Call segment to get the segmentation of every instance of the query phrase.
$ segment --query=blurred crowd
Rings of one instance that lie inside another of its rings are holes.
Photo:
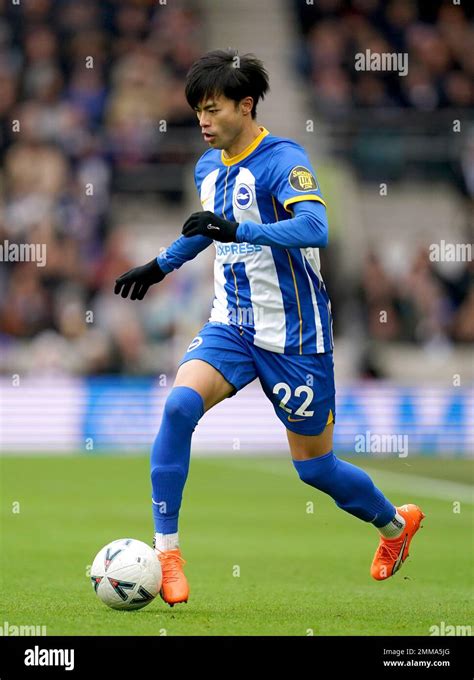
[[[306,0],[294,0],[304,38],[299,59],[299,69],[312,83],[316,104],[324,113],[338,116],[357,108],[407,107],[422,111],[431,111],[445,107],[466,109],[474,105],[474,28],[472,22],[474,7],[468,3],[454,3],[450,0],[319,0],[313,3]],[[405,76],[395,72],[355,69],[356,54],[365,54],[368,49],[371,54],[395,53],[408,55],[408,69]]]
[[[37,243],[46,244],[47,267],[41,267],[32,262],[1,261],[0,271],[0,369],[63,370],[74,372],[141,372],[172,363],[164,354],[158,361],[148,353],[150,337],[164,341],[173,336],[173,317],[169,314],[147,334],[145,321],[123,305],[119,313],[102,313],[116,277],[136,264],[132,256],[132,241],[127,225],[110,224],[110,203],[116,187],[151,182],[150,189],[176,204],[183,198],[179,180],[169,186],[170,174],[191,158],[184,131],[195,132],[195,116],[185,101],[182,84],[188,68],[202,52],[202,18],[191,2],[166,4],[136,0],[23,0],[19,3],[0,0],[0,150],[3,159],[1,175],[0,244]]]
[[[474,129],[472,125],[474,106],[474,6],[449,0],[336,0],[293,0],[303,38],[297,57],[298,71],[310,86],[311,98],[316,110],[328,125],[328,134],[332,136],[333,152],[339,152],[349,160],[362,179],[376,182],[409,178],[431,183],[440,179],[451,182],[460,192],[460,204],[465,207],[467,241],[472,241],[472,220],[469,216],[474,200]],[[375,252],[370,254],[363,267],[358,293],[358,315],[368,336],[374,340],[397,340],[425,344],[461,343],[474,341],[474,273],[472,262],[459,262],[452,268],[430,261],[427,251],[421,250],[412,261],[407,271],[393,276]],[[400,56],[397,66],[406,65],[406,69],[387,71],[356,67],[360,55],[394,54]],[[462,120],[462,135],[451,135],[454,117]],[[409,246],[405,255],[408,262],[411,252]]]
[[[444,346],[454,343],[474,343],[474,262],[432,262],[428,249],[422,248],[415,255],[406,272],[398,272],[396,276],[391,275],[375,251],[369,254],[365,263],[360,287],[358,291],[359,313],[369,337],[374,340],[399,340],[427,346]]]
[[[472,156],[460,164],[459,158],[467,144],[465,138],[469,126],[473,124],[474,96],[474,4],[465,2],[455,3],[451,0],[319,0],[315,3],[304,0],[289,0],[296,9],[302,35],[296,61],[297,69],[306,83],[316,113],[328,123],[328,133],[332,138],[332,151],[349,160],[363,181],[374,181],[383,174],[386,179],[400,180],[408,175],[422,180],[451,182],[462,194],[473,196],[472,179],[474,164]],[[453,134],[453,119],[463,122],[463,134]]]

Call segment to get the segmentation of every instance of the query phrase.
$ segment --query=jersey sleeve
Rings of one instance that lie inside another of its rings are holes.
[[[269,224],[260,224],[249,221],[245,221],[239,225],[236,235],[236,241],[256,244],[273,246],[283,248],[304,247],[325,248],[328,243],[328,225],[325,208],[321,203],[314,201],[296,202],[294,207],[295,217]]]
[[[291,205],[301,201],[316,201],[326,205],[316,178],[316,175],[306,152],[302,147],[296,144],[285,144],[274,152],[269,162],[268,175],[269,189],[272,195],[284,208],[287,212],[292,213]]]
[[[184,263],[193,259],[214,241],[206,236],[197,235],[189,238],[181,236],[163,251],[157,258],[158,264],[165,273],[169,273],[174,270],[180,268]]]

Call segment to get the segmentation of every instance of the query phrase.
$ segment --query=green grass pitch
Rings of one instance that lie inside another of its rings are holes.
[[[0,624],[47,626],[47,635],[428,635],[432,625],[472,625],[471,582],[473,511],[472,500],[472,462],[464,459],[433,459],[428,457],[348,459],[368,469],[375,482],[395,504],[417,502],[428,516],[413,542],[410,556],[397,576],[380,583],[370,579],[369,568],[379,539],[376,529],[339,510],[329,497],[300,482],[289,458],[248,457],[236,455],[232,457],[193,457],[180,517],[180,539],[191,589],[189,602],[171,608],[158,597],[146,608],[136,612],[119,612],[108,609],[95,597],[87,570],[98,550],[109,541],[129,536],[151,543],[152,525],[147,456],[114,455],[35,457],[4,457],[1,461],[1,559],[2,589]]]

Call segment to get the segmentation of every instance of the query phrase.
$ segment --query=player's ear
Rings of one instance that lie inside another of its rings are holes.
[[[253,107],[253,97],[249,96],[244,98],[237,104],[240,106],[241,111],[243,115],[251,115],[251,114]]]

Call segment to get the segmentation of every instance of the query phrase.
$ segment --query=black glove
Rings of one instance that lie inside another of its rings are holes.
[[[185,237],[191,237],[197,235],[203,235],[221,242],[231,242],[236,240],[236,233],[239,223],[220,218],[210,211],[201,212],[193,213],[187,220],[183,226],[182,233]]]
[[[163,280],[166,275],[159,266],[155,258],[146,264],[132,269],[118,277],[115,284],[114,293],[119,294],[126,299],[133,285],[133,290],[130,296],[130,300],[142,300],[147,292],[150,286]]]

